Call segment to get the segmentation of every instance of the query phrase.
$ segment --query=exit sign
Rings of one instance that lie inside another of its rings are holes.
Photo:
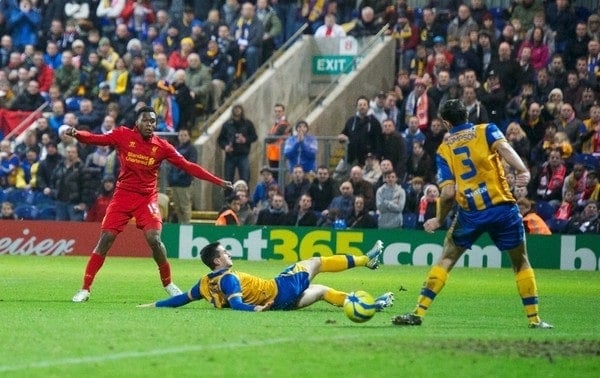
[[[355,56],[335,55],[331,55],[329,56],[313,56],[312,65],[312,71],[314,75],[333,75],[352,72],[353,68],[353,60]]]

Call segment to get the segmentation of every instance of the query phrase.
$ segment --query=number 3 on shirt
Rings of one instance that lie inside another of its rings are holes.
[[[458,156],[461,155],[465,155],[464,159],[461,160],[461,162],[468,170],[460,175],[461,179],[466,180],[476,176],[476,170],[475,166],[470,158],[470,152],[467,146],[462,147],[454,148],[453,153]]]

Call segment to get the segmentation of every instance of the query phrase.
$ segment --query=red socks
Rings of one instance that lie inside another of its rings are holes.
[[[169,262],[168,261],[158,266],[159,272],[163,287],[168,285],[172,282],[171,275],[171,270]]]
[[[105,260],[105,257],[100,255],[96,253],[92,253],[88,261],[85,271],[83,282],[83,286],[82,288],[89,291],[95,277],[97,273],[101,268]]]

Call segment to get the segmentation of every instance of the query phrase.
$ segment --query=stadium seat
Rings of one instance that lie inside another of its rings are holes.
[[[56,212],[55,207],[54,205],[46,205],[46,206],[39,208],[39,211],[37,217],[38,220],[55,220],[56,216]]]
[[[547,221],[552,218],[556,210],[551,204],[545,201],[537,201],[535,205],[535,212],[545,221]]]
[[[574,160],[576,163],[580,163],[584,165],[587,169],[596,170],[600,169],[600,159],[597,157],[591,154],[576,154]]]
[[[415,229],[416,227],[417,219],[417,215],[414,213],[403,213],[403,228],[406,229]]]
[[[19,219],[28,220],[32,220],[37,219],[38,214],[38,210],[35,206],[26,204],[20,204],[14,209],[14,213],[16,214]]]
[[[11,202],[15,206],[22,203],[27,203],[27,195],[26,191],[17,189],[9,188],[11,189],[6,189],[4,192],[5,200]]]
[[[562,233],[565,227],[568,222],[567,220],[559,220],[553,217],[549,219],[546,222],[552,233]]]
[[[581,21],[586,22],[589,17],[591,13],[589,9],[587,7],[581,6],[575,6],[574,9],[577,22]]]

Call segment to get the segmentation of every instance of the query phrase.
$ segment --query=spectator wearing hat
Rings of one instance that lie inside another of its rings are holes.
[[[101,114],[103,114],[107,112],[108,105],[112,102],[118,102],[118,96],[110,91],[110,84],[106,81],[102,81],[98,86],[98,95],[94,98],[93,102],[93,106],[95,110]]]
[[[85,50],[85,46],[82,40],[80,39],[75,39],[71,45],[71,49],[73,53],[73,64],[79,69],[80,69],[87,58],[87,54]]]
[[[488,120],[502,128],[506,124],[505,109],[508,101],[508,97],[501,85],[498,76],[491,70],[487,78],[486,82],[477,89],[476,90],[476,97],[486,109],[488,114]]]
[[[396,57],[399,64],[399,68],[407,70],[409,69],[411,61],[415,56],[416,48],[420,39],[418,27],[413,23],[406,11],[401,9],[397,14],[397,21],[394,27],[392,35],[396,40]]]
[[[278,190],[278,185],[274,178],[272,169],[268,165],[264,165],[260,170],[261,180],[257,184],[253,193],[252,202],[260,209],[259,204],[268,199],[268,194],[269,188],[274,187]]]
[[[194,20],[191,24],[191,33],[189,36],[194,43],[194,51],[204,52],[207,48],[208,43],[212,38],[210,34],[206,33],[203,26],[205,24],[198,20]]]
[[[382,174],[379,162],[379,157],[372,153],[367,153],[365,160],[365,164],[363,168],[363,178],[374,186],[377,182]]]
[[[385,109],[385,105],[386,93],[383,91],[379,91],[373,100],[369,102],[371,113],[377,118],[380,123],[387,119],[387,115]]]
[[[157,115],[157,131],[177,132],[179,130],[180,112],[179,106],[174,98],[175,90],[173,86],[170,82],[161,79],[157,84],[157,94],[152,98],[151,103]]]
[[[433,52],[429,58],[427,69],[426,71],[431,75],[435,76],[433,73],[433,67],[435,64],[435,57],[439,54],[443,54],[445,58],[445,64],[447,64],[447,68],[451,67],[453,60],[453,55],[448,49],[446,45],[445,40],[443,36],[437,36],[433,38],[434,46]]]
[[[188,63],[187,59],[190,53],[194,52],[194,42],[191,37],[186,37],[181,39],[180,44],[180,48],[174,51],[169,55],[168,62],[168,66],[176,70],[181,69],[185,69],[188,67]]]

